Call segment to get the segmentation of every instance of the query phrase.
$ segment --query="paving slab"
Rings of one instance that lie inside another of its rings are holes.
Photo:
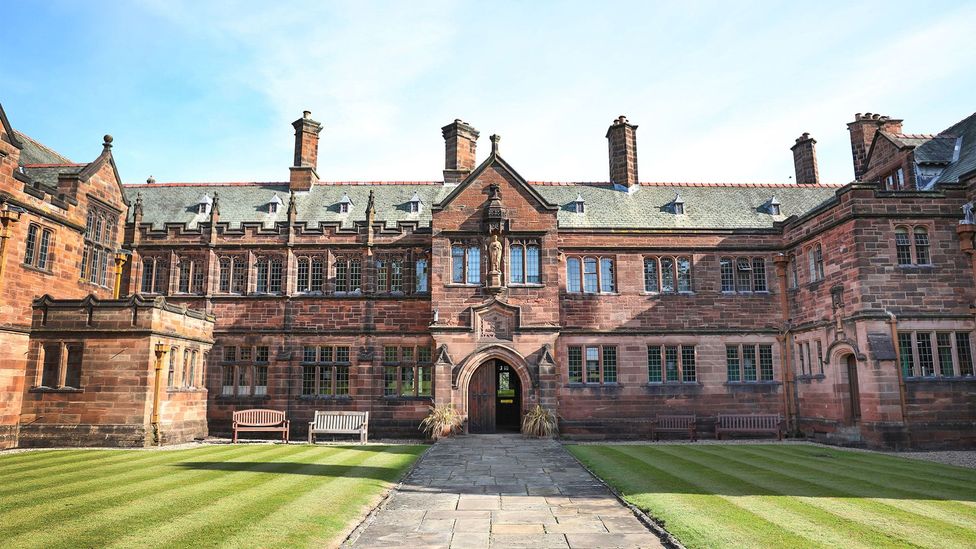
[[[537,548],[637,547],[662,548],[659,539],[555,441],[524,438],[514,435],[466,435],[439,441],[424,455],[401,485],[343,545],[348,548],[430,548],[434,549]]]

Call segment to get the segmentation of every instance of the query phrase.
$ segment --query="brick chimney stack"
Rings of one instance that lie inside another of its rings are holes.
[[[857,113],[854,121],[847,124],[850,136],[855,176],[855,180],[860,181],[867,167],[866,163],[868,151],[876,133],[881,130],[891,133],[902,133],[902,120],[878,114],[868,113],[863,114]]]
[[[444,180],[445,184],[458,184],[476,167],[476,142],[480,134],[475,128],[460,119],[456,119],[451,123],[441,128],[445,143],[445,159]]]
[[[323,127],[320,123],[311,118],[311,111],[303,111],[303,117],[292,123],[295,130],[294,164],[290,169],[290,191],[309,191],[314,183],[318,182],[317,167],[317,158],[319,135]]]
[[[638,126],[630,124],[625,116],[621,115],[613,121],[607,132],[606,137],[608,139],[610,180],[613,184],[623,186],[628,189],[635,188],[639,184],[638,175],[636,132]]]
[[[818,168],[815,148],[816,140],[811,137],[809,133],[805,132],[795,140],[795,145],[791,147],[793,154],[796,178],[796,184],[819,184],[819,178]]]

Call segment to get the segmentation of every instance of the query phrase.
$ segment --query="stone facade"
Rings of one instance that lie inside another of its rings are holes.
[[[511,401],[522,412],[537,404],[557,410],[562,435],[576,437],[640,437],[657,414],[696,413],[703,436],[711,432],[718,413],[781,413],[791,434],[845,444],[897,447],[973,446],[976,442],[976,379],[973,375],[974,288],[973,233],[961,208],[973,199],[976,177],[964,167],[976,157],[976,124],[972,117],[935,136],[901,135],[901,121],[861,114],[849,126],[858,181],[845,185],[820,184],[813,139],[806,133],[793,146],[798,182],[760,185],[640,183],[637,178],[636,126],[618,117],[607,131],[611,183],[530,183],[502,158],[497,135],[484,162],[476,163],[477,130],[459,119],[445,126],[444,182],[334,183],[319,179],[318,136],[322,126],[307,113],[297,121],[293,176],[282,184],[126,184],[120,199],[128,204],[122,241],[132,255],[123,268],[120,295],[166,297],[166,302],[213,315],[213,347],[203,371],[206,390],[166,393],[172,412],[162,440],[184,440],[200,434],[204,396],[209,433],[228,434],[232,411],[259,406],[285,410],[298,437],[315,410],[369,410],[372,435],[414,436],[430,405],[452,404],[465,415],[483,414],[474,380],[480,368],[499,368],[495,406]],[[23,400],[21,441],[45,438],[31,384],[47,332],[37,322],[42,300],[34,306],[34,322],[3,333],[25,352],[24,375],[0,382]],[[143,417],[131,410],[118,419],[66,411],[56,425],[94,426],[84,438],[133,442],[151,439]],[[207,353],[211,343],[202,326],[176,329],[177,347]],[[947,158],[942,152],[949,141],[960,142],[962,154]],[[129,374],[149,375],[146,353]],[[148,335],[132,347],[152,351],[156,341]],[[91,349],[111,342],[92,336]]]

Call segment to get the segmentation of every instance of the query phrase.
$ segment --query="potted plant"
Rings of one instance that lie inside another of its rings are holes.
[[[552,411],[537,404],[534,408],[530,409],[525,415],[522,424],[522,432],[524,436],[541,437],[552,437],[558,432],[558,421],[556,416]]]
[[[431,406],[429,414],[423,419],[420,425],[420,430],[427,434],[428,437],[436,441],[441,438],[445,438],[460,432],[463,421],[461,414],[450,404],[439,406]]]

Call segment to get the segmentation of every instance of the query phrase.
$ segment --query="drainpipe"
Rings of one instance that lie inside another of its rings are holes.
[[[123,270],[123,266],[131,254],[131,251],[125,250],[120,250],[114,255],[115,267],[115,278],[113,294],[113,299],[119,299],[120,297],[121,282]]]
[[[784,323],[784,329],[778,337],[784,380],[784,400],[785,420],[789,431],[795,434],[798,430],[798,425],[796,419],[798,415],[798,400],[795,394],[795,385],[789,351],[787,347],[791,334],[790,311],[789,311],[787,275],[789,260],[785,253],[777,253],[773,260],[779,285],[781,315]]]
[[[16,206],[9,204],[3,204],[0,210],[0,288],[2,286],[5,262],[6,243],[11,235],[10,224],[18,222],[22,214],[26,211]]]
[[[896,369],[898,380],[901,413],[908,437],[909,448],[912,446],[912,437],[909,417],[907,412],[906,393],[906,387],[900,358],[901,356],[898,335],[896,314],[886,311],[889,317],[889,324],[896,357]]]
[[[157,446],[161,446],[161,435],[159,418],[160,396],[162,373],[163,358],[167,351],[166,345],[159,341],[155,346],[155,378],[153,392],[153,399],[151,415],[151,426],[153,433],[153,441]]]

